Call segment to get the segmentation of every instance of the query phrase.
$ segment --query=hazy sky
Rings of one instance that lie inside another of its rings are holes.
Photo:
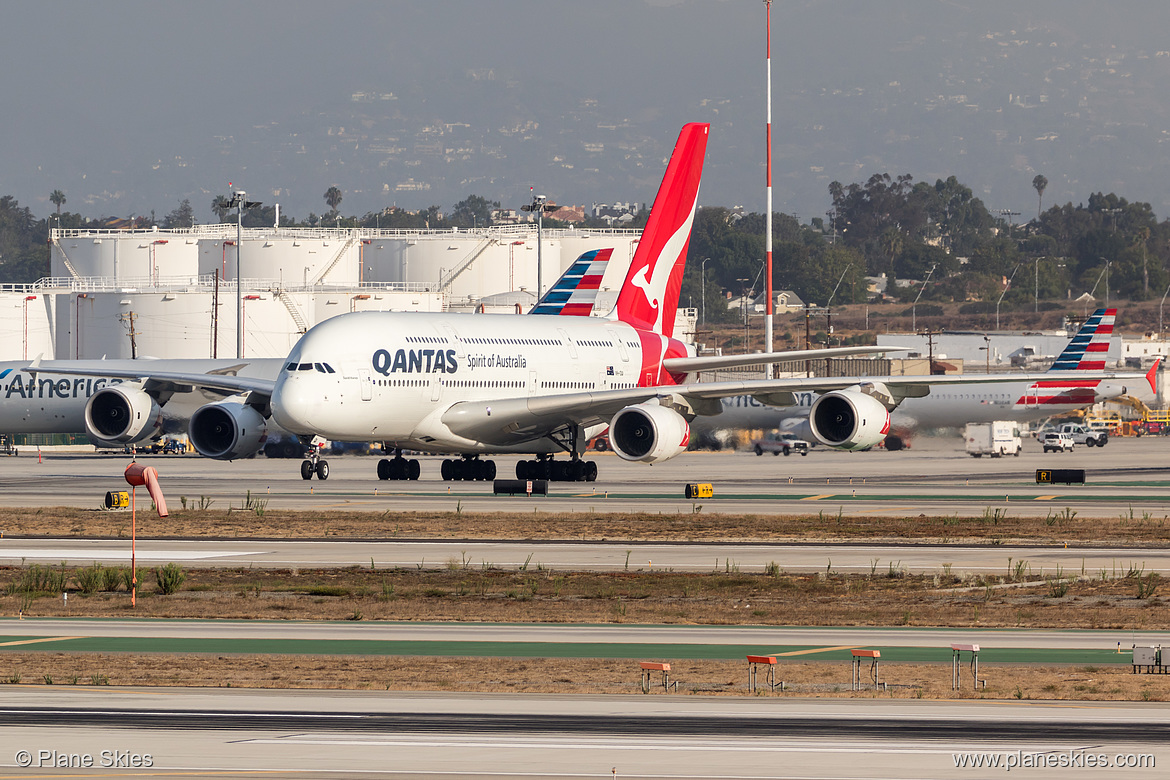
[[[695,119],[714,122],[703,201],[763,210],[764,4],[759,0],[443,1],[200,0],[195,2],[9,0],[0,5],[0,52],[6,71],[1,83],[0,194],[12,194],[40,216],[51,211],[47,193],[60,187],[69,198],[66,208],[92,216],[169,211],[181,197],[190,197],[203,219],[212,194],[225,191],[228,179],[260,192],[282,184],[249,179],[249,155],[274,154],[285,133],[345,109],[354,91],[392,92],[436,103],[436,121],[477,123],[489,110],[469,91],[455,108],[441,101],[446,84],[465,81],[470,69],[492,69],[497,79],[521,82],[537,102],[552,94],[598,99],[607,115],[626,117],[668,150],[679,125]],[[918,161],[912,143],[891,152],[891,136],[916,135],[873,105],[831,102],[823,96],[896,86],[908,106],[921,105],[949,88],[938,81],[949,52],[941,38],[955,34],[977,42],[986,31],[1018,24],[1023,38],[1031,25],[1043,24],[1065,44],[1126,51],[1161,48],[1170,14],[1164,5],[1145,2],[1098,3],[1079,0],[956,2],[940,0],[777,1],[773,7],[773,86],[779,210],[807,214],[824,212],[826,182],[811,175],[808,163],[786,166],[787,144],[834,133],[823,154],[824,180],[843,170],[864,180],[873,165],[926,178],[956,174],[961,180],[987,178],[982,191],[989,194],[1000,163],[940,142]],[[321,194],[332,182],[325,171],[288,195],[282,208],[298,217],[322,208]],[[1044,168],[1055,196],[1077,200],[1110,185]],[[1029,164],[1016,164],[1009,192],[996,191],[999,201],[1031,203]],[[348,195],[341,211],[358,214],[387,204],[370,193]],[[1043,91],[1051,72],[1018,73],[1022,91]],[[562,203],[628,196],[632,193],[564,192]],[[290,151],[278,164],[289,172],[316,162]],[[1124,196],[1161,202],[1166,196],[1134,188]],[[1135,96],[1164,112],[1165,93]],[[238,144],[226,160],[220,146],[225,136]],[[420,196],[417,203],[397,197],[407,207],[427,206],[435,197]],[[521,177],[541,181],[536,161]],[[526,161],[509,156],[509,167],[522,170]],[[962,74],[968,63],[948,64]]]

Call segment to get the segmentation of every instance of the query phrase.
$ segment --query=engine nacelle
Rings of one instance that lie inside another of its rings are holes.
[[[252,407],[236,401],[222,401],[201,406],[191,416],[188,429],[188,436],[195,449],[205,457],[221,460],[231,460],[248,457],[258,452],[267,440],[267,425],[264,417]]]
[[[624,460],[655,463],[669,459],[685,451],[689,443],[690,431],[688,422],[679,414],[670,408],[654,404],[644,403],[625,407],[612,418],[610,425],[609,440],[614,451]]]
[[[879,401],[861,392],[854,390],[826,392],[814,402],[810,410],[809,423],[814,438],[820,443],[840,449],[855,450],[867,449],[881,442],[890,430],[890,416],[885,406]]]
[[[86,431],[91,440],[100,445],[115,446],[134,444],[146,441],[162,432],[162,410],[158,403],[139,387],[131,385],[114,385],[97,391],[87,401],[84,412]]]
[[[1116,383],[1102,382],[1094,388],[1096,398],[1098,402],[1118,398],[1127,394],[1127,387]]]

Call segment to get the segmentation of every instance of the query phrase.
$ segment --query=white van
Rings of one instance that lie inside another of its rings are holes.
[[[1018,456],[1022,447],[1022,443],[1018,423],[1011,421],[993,421],[985,423],[967,423],[965,430],[966,451],[970,456],[978,458],[985,454],[995,457],[1001,457],[1007,455]]]

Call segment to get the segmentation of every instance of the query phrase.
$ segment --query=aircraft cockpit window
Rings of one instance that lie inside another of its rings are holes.
[[[293,371],[297,370],[297,363],[290,363],[286,365],[285,369],[288,371]]]
[[[321,364],[324,366],[326,373],[332,374],[337,372],[328,364]]]
[[[298,367],[298,371],[306,371],[313,370],[313,363],[301,363]]]
[[[322,373],[326,373],[324,366],[320,363],[314,363],[314,367],[316,371]]]

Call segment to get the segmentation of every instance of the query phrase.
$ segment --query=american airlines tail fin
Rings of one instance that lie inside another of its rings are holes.
[[[649,330],[668,337],[672,336],[690,233],[695,212],[710,124],[696,123],[683,126],[613,312],[608,316],[643,330]]]
[[[1083,371],[1099,371],[1104,369],[1117,312],[1115,308],[1101,309],[1097,310],[1088,318],[1051,367],[1049,371],[1056,372]]]
[[[613,251],[612,247],[585,252],[578,257],[529,312],[531,314],[573,316],[591,316],[605,271]]]

